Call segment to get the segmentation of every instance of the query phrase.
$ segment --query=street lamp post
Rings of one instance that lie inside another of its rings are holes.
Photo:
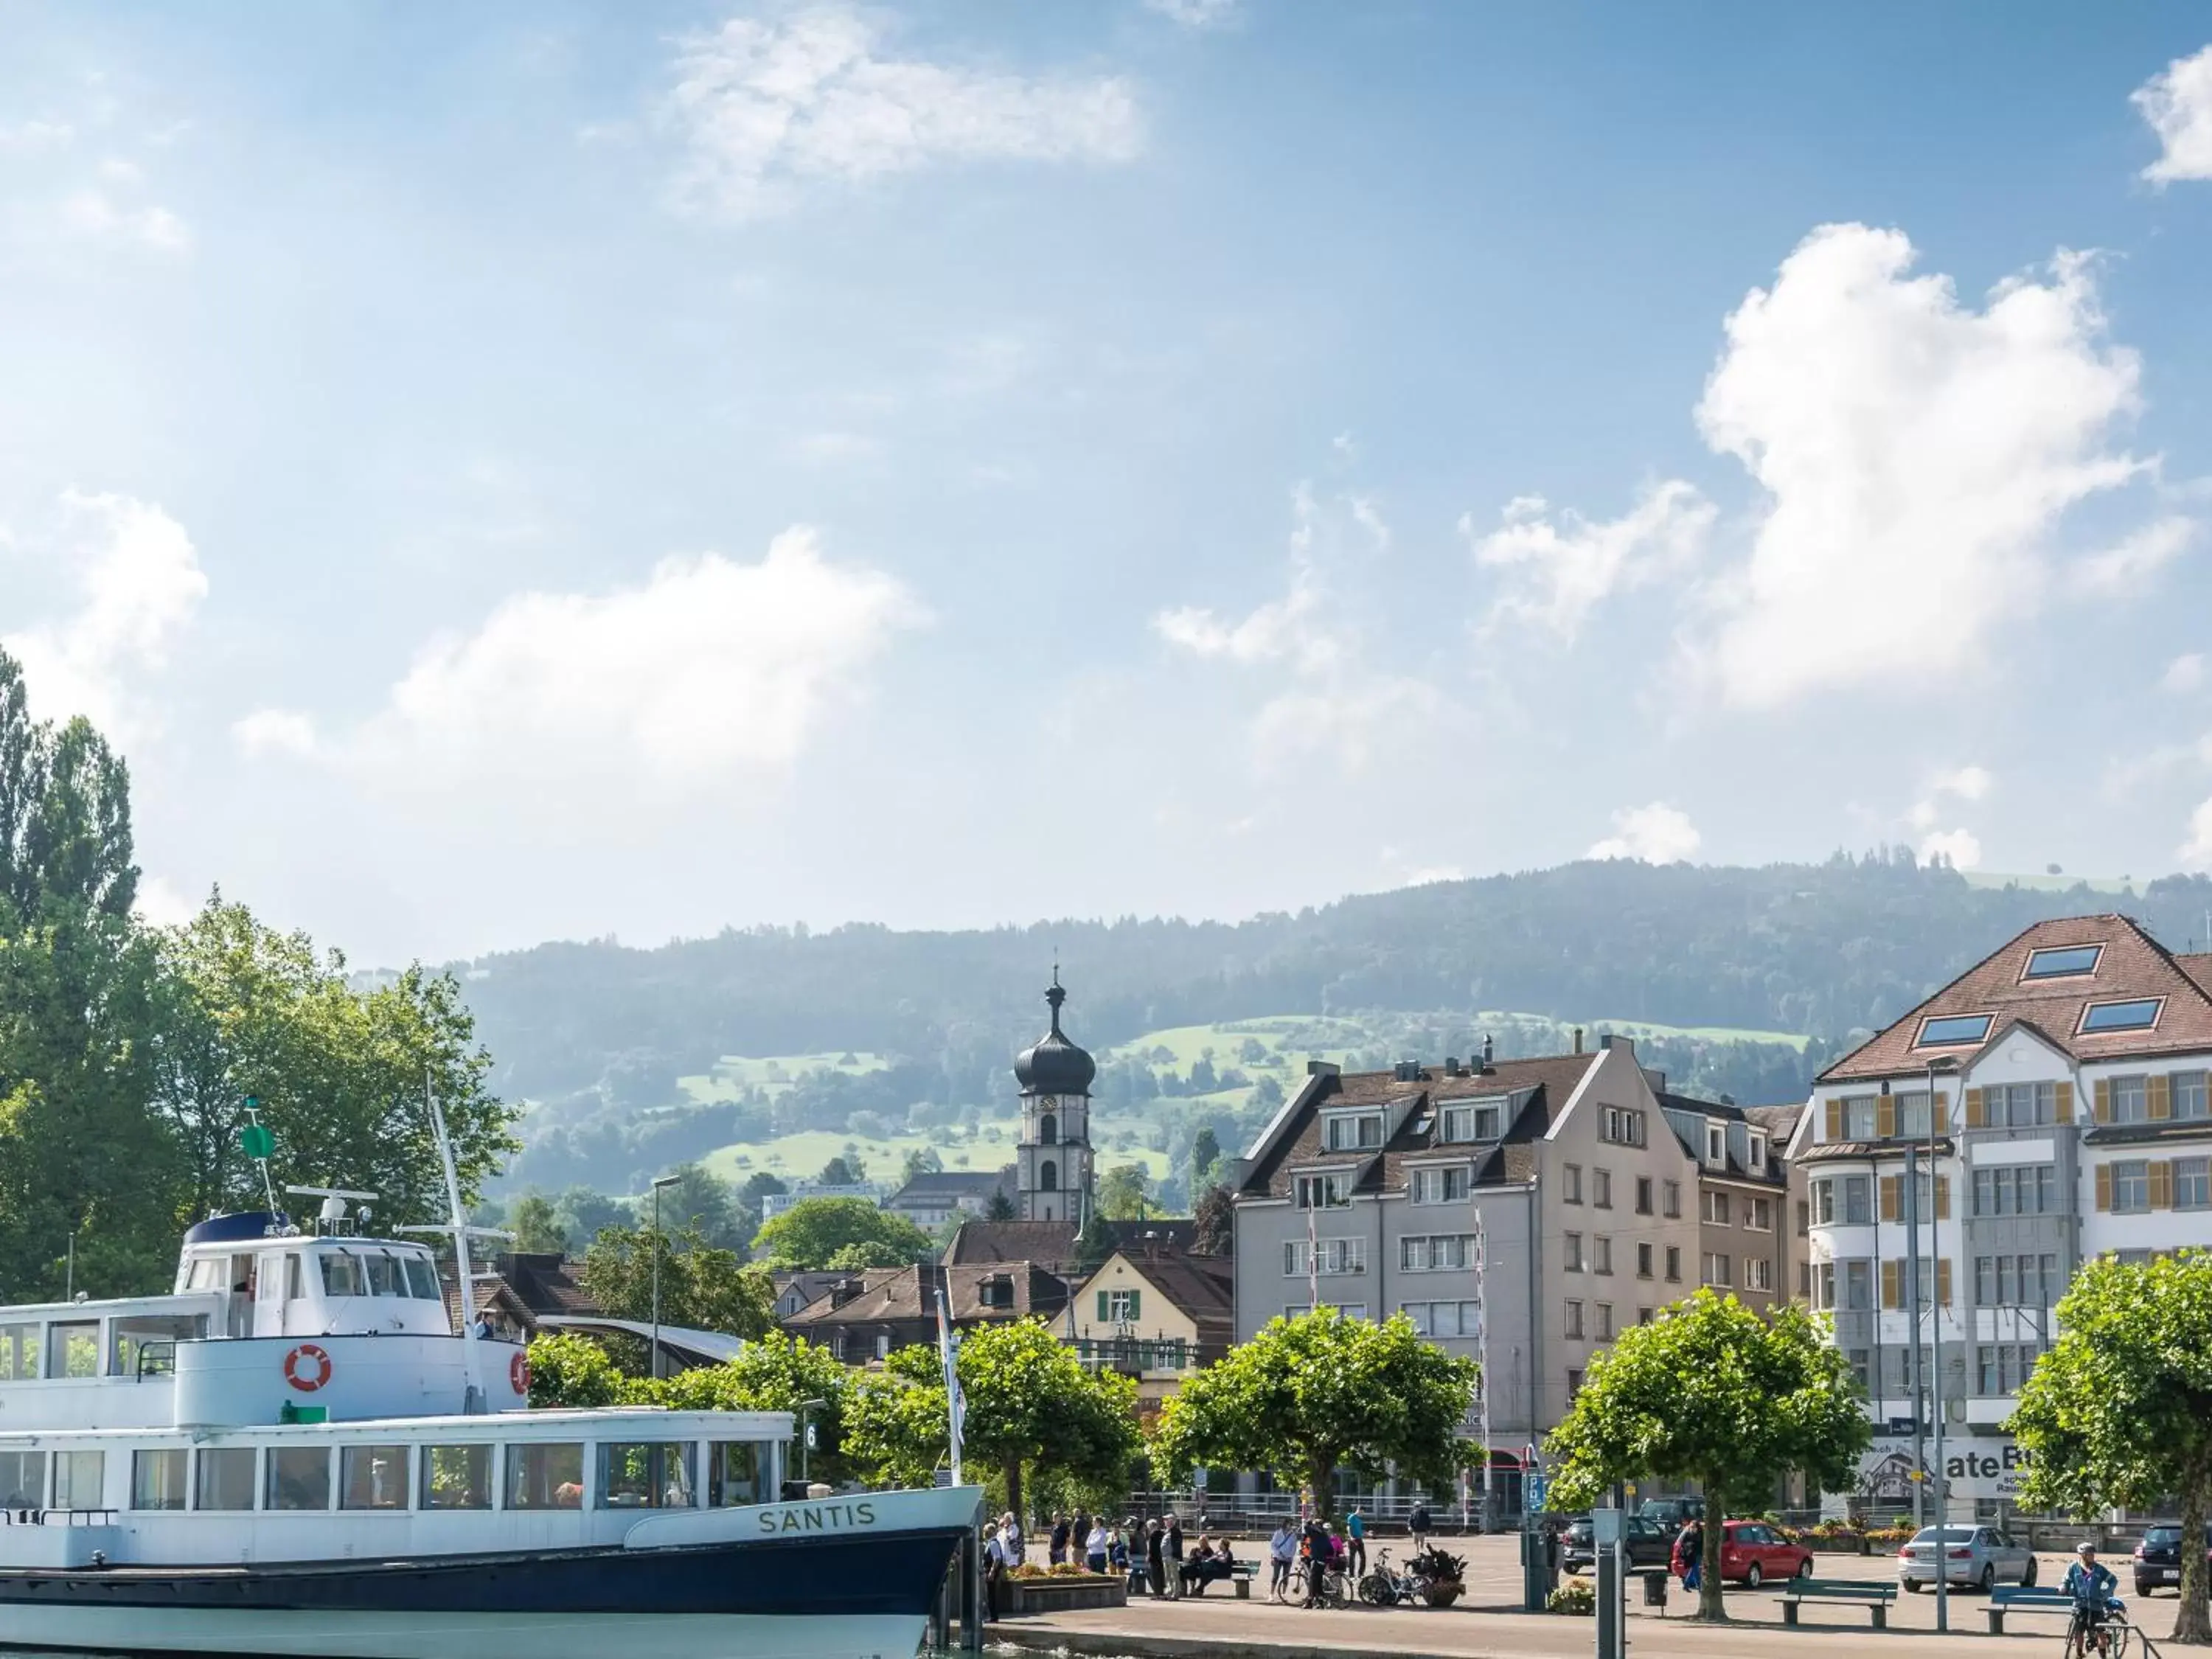
[[[1942,1541],[1936,1547],[1936,1630],[1948,1632],[1948,1558],[1947,1550],[1949,1497],[1945,1473],[1944,1443],[1944,1372],[1942,1323],[1944,1305],[1941,1295],[1940,1206],[1936,1192],[1938,1177],[1938,1115],[1936,1085],[1939,1073],[1948,1076],[1954,1069],[1954,1062],[1931,1058],[1927,1066],[1928,1103],[1928,1167],[1930,1177],[1929,1219],[1931,1358],[1933,1375],[1930,1384],[1936,1488],[1936,1522]]]
[[[656,1380],[662,1376],[660,1273],[660,1261],[662,1244],[659,1210],[660,1194],[664,1188],[678,1184],[682,1176],[672,1175],[656,1178],[652,1184],[651,1297],[652,1301],[652,1341],[650,1375]]]

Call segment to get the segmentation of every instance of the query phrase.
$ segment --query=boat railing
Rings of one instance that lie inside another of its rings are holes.
[[[117,1523],[119,1513],[112,1509],[95,1508],[72,1508],[67,1509],[12,1508],[0,1510],[0,1525],[51,1526],[111,1526]]]
[[[176,1343],[174,1340],[155,1340],[143,1342],[138,1346],[136,1360],[136,1374],[137,1380],[173,1375],[176,1368]]]

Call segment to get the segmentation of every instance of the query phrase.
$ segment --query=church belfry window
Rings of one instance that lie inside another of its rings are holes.
[[[1053,1113],[1048,1112],[1042,1115],[1039,1121],[1039,1139],[1041,1144],[1049,1146],[1057,1142],[1057,1120]]]
[[[1042,1191],[1050,1192],[1058,1190],[1058,1173],[1056,1163],[1048,1158],[1040,1166],[1040,1187]]]

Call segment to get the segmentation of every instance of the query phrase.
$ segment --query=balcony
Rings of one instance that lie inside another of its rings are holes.
[[[1194,1368],[1194,1345],[1183,1339],[1119,1337],[1104,1339],[1079,1339],[1072,1343],[1080,1364],[1088,1368],[1111,1370],[1131,1376],[1183,1372]]]

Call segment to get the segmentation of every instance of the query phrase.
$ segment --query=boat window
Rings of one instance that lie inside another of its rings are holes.
[[[342,1449],[340,1508],[350,1510],[405,1510],[408,1505],[408,1448],[404,1445],[384,1446],[348,1446]]]
[[[304,1296],[304,1291],[301,1257],[298,1252],[288,1252],[285,1260],[285,1296],[287,1300],[299,1300]]]
[[[182,1448],[136,1450],[133,1455],[131,1508],[142,1510],[180,1510],[185,1507],[186,1450]]]
[[[244,1510],[254,1508],[256,1451],[252,1447],[216,1448],[202,1447],[196,1455],[197,1478],[193,1508],[202,1510]]]
[[[58,1323],[50,1326],[47,1354],[50,1377],[95,1378],[100,1373],[100,1327],[96,1322],[80,1323]]]
[[[364,1260],[369,1293],[375,1296],[387,1297],[405,1295],[404,1277],[394,1260],[386,1253],[373,1252],[366,1255]]]
[[[62,1510],[88,1510],[105,1508],[104,1452],[94,1449],[64,1451],[55,1454],[53,1507]]]
[[[112,1361],[111,1375],[131,1378],[173,1373],[176,1342],[204,1336],[207,1316],[133,1316],[114,1320],[110,1328]]]
[[[189,1291],[221,1291],[226,1289],[223,1262],[220,1258],[203,1256],[193,1261],[190,1268],[185,1287]]]
[[[359,1260],[346,1252],[332,1250],[321,1253],[319,1256],[325,1295],[333,1297],[361,1296],[366,1294]]]
[[[434,1264],[428,1256],[411,1255],[403,1259],[411,1295],[418,1299],[442,1302],[443,1295]]]
[[[758,1504],[769,1500],[764,1486],[763,1448],[758,1442],[718,1442],[709,1446],[708,1503],[711,1507],[735,1507]]]
[[[464,1444],[427,1447],[423,1462],[422,1507],[427,1510],[489,1510],[491,1506],[491,1447],[488,1444]]]
[[[0,1510],[18,1510],[45,1508],[46,1455],[43,1451],[0,1452]]]
[[[24,1381],[38,1377],[41,1373],[40,1361],[42,1326],[33,1323],[0,1325],[0,1382]]]
[[[582,1506],[583,1448],[581,1443],[532,1443],[508,1445],[506,1449],[506,1507],[511,1510],[579,1509]]]
[[[690,1508],[692,1503],[691,1446],[682,1443],[604,1443],[599,1449],[599,1486],[602,1507]]]
[[[331,1504],[331,1461],[328,1449],[321,1447],[278,1446],[270,1448],[268,1462],[266,1507],[276,1510],[325,1510]]]

